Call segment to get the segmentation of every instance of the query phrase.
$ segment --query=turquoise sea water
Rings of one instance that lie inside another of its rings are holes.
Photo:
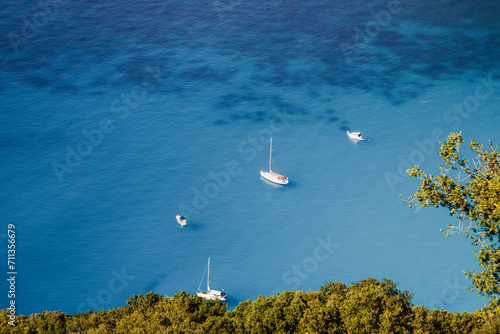
[[[356,282],[366,277],[389,278],[413,294],[413,304],[446,309],[452,312],[473,311],[487,302],[466,289],[469,283],[461,271],[474,269],[472,247],[464,235],[445,238],[439,229],[454,221],[443,210],[429,209],[415,212],[402,203],[420,184],[403,174],[409,165],[420,164],[425,171],[436,172],[438,143],[451,131],[462,131],[466,140],[499,143],[500,69],[498,5],[488,2],[445,1],[416,3],[408,2],[273,1],[267,3],[234,1],[216,2],[150,1],[146,2],[108,1],[47,2],[52,6],[9,1],[0,6],[0,98],[1,212],[4,228],[0,235],[5,258],[1,267],[7,277],[7,223],[16,224],[16,304],[19,315],[53,309],[71,313],[122,306],[131,295],[153,292],[169,296],[179,291],[196,292],[209,256],[211,260],[211,288],[226,290],[230,309],[245,300],[290,289],[313,290],[330,281]],[[272,135],[273,159],[279,171],[291,179],[287,187],[275,187],[260,179],[259,171]],[[348,141],[345,130],[358,131],[371,140],[357,143]],[[174,215],[185,214],[189,225],[180,229]],[[10,300],[3,296],[0,307],[7,307]],[[10,290],[2,279],[1,291]]]

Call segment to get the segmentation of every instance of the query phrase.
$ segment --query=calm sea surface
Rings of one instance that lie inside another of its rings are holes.
[[[2,274],[7,278],[7,224],[16,224],[16,304],[18,315],[57,309],[68,313],[122,306],[132,294],[196,292],[210,256],[211,260],[210,287],[227,292],[230,309],[243,301],[287,290],[315,290],[328,281],[342,281],[348,285],[368,277],[391,279],[413,294],[413,304],[457,312],[473,311],[488,302],[467,289],[469,282],[461,272],[476,267],[470,241],[461,234],[447,238],[438,230],[453,220],[443,208],[414,211],[401,201],[420,185],[403,172],[417,163],[427,172],[437,172],[439,143],[452,131],[463,131],[464,140],[500,143],[500,42],[499,5],[492,2],[444,1],[375,1],[368,5],[363,1],[237,1],[48,1],[46,5],[25,1],[4,1],[0,7],[0,194]],[[260,179],[259,172],[270,140],[273,136],[273,159],[277,170],[290,178],[288,187],[276,187]],[[371,141],[353,143],[347,139],[346,130],[359,131]],[[7,281],[2,278],[0,308],[9,306]],[[180,229],[174,215],[185,214],[189,225]]]

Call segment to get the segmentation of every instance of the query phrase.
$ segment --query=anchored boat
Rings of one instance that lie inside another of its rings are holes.
[[[176,215],[176,219],[178,223],[182,226],[186,226],[187,225],[187,221],[186,218],[180,215]]]
[[[271,182],[279,184],[284,185],[288,184],[289,181],[287,176],[282,175],[273,171],[271,166],[272,160],[272,138],[270,139],[270,143],[269,156],[270,154],[269,163],[269,171],[264,171],[263,168],[267,154],[267,151],[260,171],[260,175],[267,180]]]
[[[360,132],[352,132],[346,131],[347,134],[350,139],[357,140],[365,140],[364,137],[363,139]]]
[[[209,286],[210,263],[210,256],[208,259],[208,264],[206,269],[203,275],[199,285],[197,295],[204,298],[208,300],[214,300],[218,299],[222,301],[226,301],[226,295],[224,291],[212,290]],[[208,268],[207,283],[207,291],[205,292],[201,292],[200,288],[204,278],[205,273]]]

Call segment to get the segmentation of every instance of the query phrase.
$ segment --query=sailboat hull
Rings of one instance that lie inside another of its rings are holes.
[[[288,182],[289,182],[287,177],[271,171],[270,172],[266,172],[262,170],[261,169],[260,174],[261,176],[267,180],[274,183],[284,185],[288,184]]]
[[[269,154],[269,171],[267,171],[267,172],[263,170],[263,166],[266,159],[265,157],[260,171],[260,175],[265,179],[273,183],[281,185],[285,185],[289,182],[287,177],[285,176],[272,171],[271,167],[272,161],[272,138],[270,139]]]
[[[216,300],[218,299],[222,301],[226,301],[226,293],[223,291],[214,290],[210,289],[209,283],[210,281],[210,258],[209,256],[207,267],[208,271],[207,280],[207,291],[205,292],[200,292],[200,288],[199,286],[198,289],[197,296],[204,298],[208,300]],[[202,280],[203,282],[204,274],[203,276],[200,285],[201,287]]]
[[[226,301],[226,297],[225,293],[220,291],[215,290],[211,290],[207,292],[199,292],[198,291],[197,296],[204,298],[208,300],[216,300],[218,299],[222,301]]]

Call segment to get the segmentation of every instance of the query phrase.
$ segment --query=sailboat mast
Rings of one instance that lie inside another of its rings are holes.
[[[207,292],[211,291],[210,290],[209,286],[209,282],[210,266],[210,256],[208,259],[208,268],[207,283]]]
[[[269,168],[269,172],[271,172],[271,168],[272,156],[272,137],[270,140],[270,153]]]

